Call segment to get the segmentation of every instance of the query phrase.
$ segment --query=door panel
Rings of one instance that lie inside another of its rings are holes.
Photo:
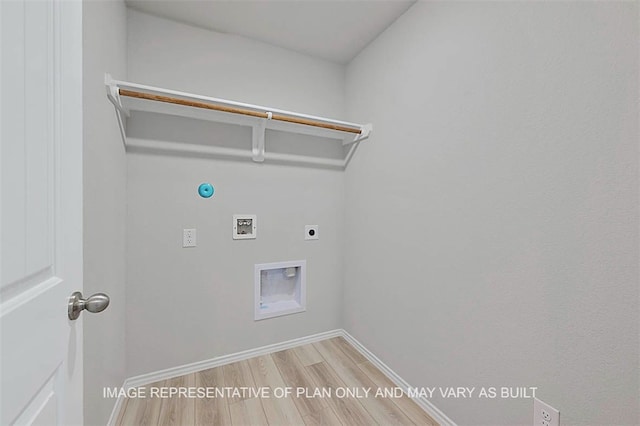
[[[79,1],[51,0],[0,0],[0,259],[0,424],[82,424],[82,320],[70,321],[67,317],[67,300],[73,291],[82,290],[82,6]]]
[[[53,215],[52,194],[54,178],[53,157],[54,144],[53,123],[55,115],[53,99],[53,3],[42,1],[30,2],[9,1],[2,4],[2,139],[5,143],[2,152],[2,243],[3,263],[0,287],[5,287],[22,282],[25,278],[52,267],[54,249],[51,236]]]
[[[25,6],[25,27],[24,31],[25,43],[24,74],[26,83],[24,87],[25,112],[24,116],[25,158],[25,206],[26,228],[25,232],[26,274],[30,275],[51,267],[53,259],[53,248],[51,236],[53,214],[52,195],[54,178],[53,173],[53,153],[54,145],[53,122],[55,114],[53,99],[53,73],[54,69],[53,58],[53,3],[46,1],[26,1]]]
[[[2,83],[0,95],[2,120],[0,130],[2,134],[1,168],[2,208],[1,214],[2,232],[0,240],[2,252],[0,273],[1,277],[0,286],[3,288],[24,277],[26,267],[24,234],[26,230],[26,208],[23,196],[19,190],[26,188],[24,138],[24,111],[25,107],[24,90],[24,70],[22,66],[25,57],[24,44],[24,4],[17,2],[1,2],[0,7],[0,25],[1,78]]]
[[[3,311],[1,328],[2,338],[2,358],[1,362],[2,380],[2,410],[0,424],[8,424],[18,417],[22,411],[30,411],[40,402],[34,398],[51,378],[59,375],[61,366],[66,358],[68,340],[60,336],[68,336],[68,326],[59,317],[66,315],[59,305],[67,297],[65,285],[55,278],[31,290],[29,295],[22,295],[21,301]],[[25,333],[26,327],[31,327],[38,323],[36,334],[33,339]],[[55,396],[64,390],[58,386],[52,386],[51,390]],[[57,419],[49,419],[49,424],[61,424]],[[33,404],[27,404],[33,398]],[[73,368],[72,364],[67,366]]]

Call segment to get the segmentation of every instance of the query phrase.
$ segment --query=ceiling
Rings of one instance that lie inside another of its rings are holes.
[[[348,62],[413,4],[416,0],[267,0],[255,1],[233,0],[200,0],[126,0],[127,5],[134,9],[215,31],[243,36],[320,58],[343,64]]]

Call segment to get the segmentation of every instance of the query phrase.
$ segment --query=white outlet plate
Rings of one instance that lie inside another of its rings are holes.
[[[317,225],[306,225],[305,228],[305,240],[318,240],[319,238],[319,226]]]
[[[558,410],[538,399],[534,397],[534,415],[533,426],[560,426],[560,414]]]
[[[196,247],[196,229],[183,229],[183,248],[194,247]]]

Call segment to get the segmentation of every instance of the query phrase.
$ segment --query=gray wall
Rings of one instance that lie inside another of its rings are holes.
[[[638,105],[638,3],[419,3],[415,5],[349,65],[345,83],[343,67],[249,40],[190,27],[132,11],[128,13],[128,80],[328,116],[374,123],[374,135],[360,147],[347,172],[139,152],[127,155],[127,377],[339,327],[346,329],[415,386],[538,386],[538,396],[561,410],[564,424],[639,424],[638,406]],[[253,263],[308,259],[308,312],[259,322],[253,322]],[[223,126],[216,128],[140,115],[129,123],[133,135],[181,142],[249,146],[249,133]],[[531,400],[434,400],[435,404],[460,424],[531,424]],[[254,241],[231,241],[231,214],[257,213],[259,238]],[[198,228],[198,248],[181,248],[182,228]],[[194,190],[204,180],[215,184],[217,193],[210,201],[198,198]],[[321,239],[315,243],[302,241],[302,226],[320,223]],[[94,195],[97,208],[107,202]],[[116,132],[115,122],[104,128]]]
[[[637,2],[506,3],[418,2],[347,66],[347,105],[350,119],[374,122],[373,138],[362,146],[346,172],[345,328],[414,386],[537,386],[539,397],[561,410],[562,424],[638,424],[638,321],[638,6]],[[531,400],[436,399],[434,403],[459,424],[531,424]]]
[[[342,172],[318,169],[184,156],[164,156],[153,153],[134,152],[128,154],[127,223],[127,366],[128,377],[337,328],[341,326],[344,188]],[[342,116],[344,112],[344,67],[245,39],[198,29],[129,10],[128,19],[128,77],[131,81],[316,114]],[[257,263],[307,259],[307,312],[255,322],[253,318],[254,289],[253,266]],[[228,144],[250,148],[251,132],[223,126],[213,128],[195,121],[176,131],[181,124],[164,117],[160,122],[151,115],[139,114],[129,122],[129,131],[136,136],[176,142]],[[230,236],[233,213],[257,214],[258,240],[233,241]],[[186,249],[182,248],[182,228],[196,228],[198,247]],[[304,224],[319,224],[321,238],[317,241],[303,241]],[[213,198],[204,200],[197,195],[197,186],[202,182],[211,182],[217,190]],[[278,139],[279,135],[268,135],[267,145]]]
[[[102,398],[102,387],[107,386],[121,386],[125,377],[125,213],[126,191],[126,163],[125,154],[113,108],[105,96],[104,73],[109,72],[123,79],[126,75],[126,9],[122,1],[90,1],[83,4],[83,68],[84,188],[84,294],[89,295],[99,291],[111,295],[111,304],[107,310],[98,315],[83,315],[84,327],[84,415],[86,424],[95,425],[106,423],[113,407],[113,400]]]
[[[210,96],[294,111],[339,118],[344,116],[344,70],[343,66],[242,37],[210,31],[183,24],[128,9],[128,69],[130,81]]]

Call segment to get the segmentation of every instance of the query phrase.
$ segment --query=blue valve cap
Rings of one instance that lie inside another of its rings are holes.
[[[214,193],[214,187],[209,183],[203,183],[199,186],[198,191],[199,195],[204,198],[210,198]]]

